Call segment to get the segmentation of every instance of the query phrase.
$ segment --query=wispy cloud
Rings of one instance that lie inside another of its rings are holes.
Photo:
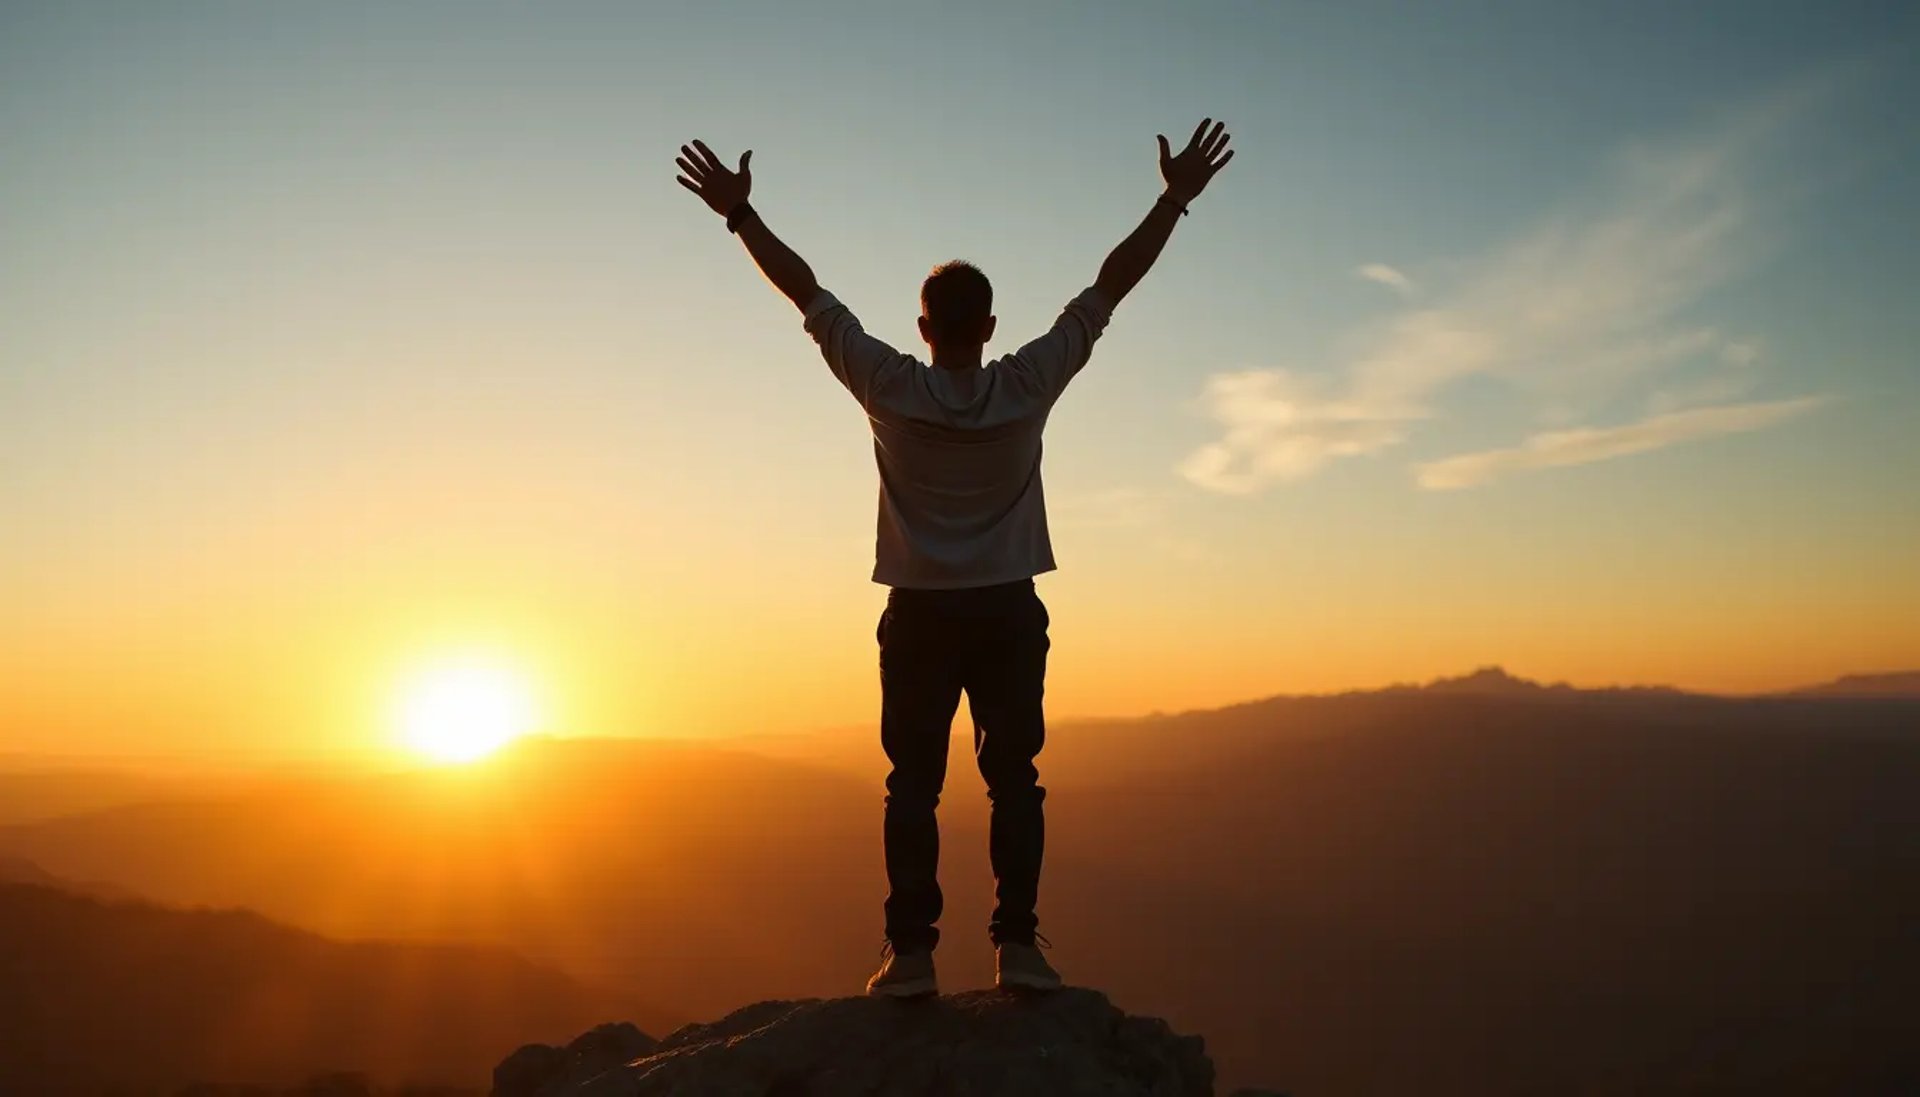
[[[1272,481],[1305,478],[1335,458],[1365,454],[1396,443],[1403,439],[1408,422],[1425,414],[1412,406],[1396,416],[1383,407],[1330,398],[1314,379],[1298,377],[1281,370],[1252,370],[1213,376],[1206,384],[1201,403],[1226,430],[1223,438],[1196,451],[1183,461],[1179,471],[1197,485],[1227,494],[1251,494]]]
[[[1355,272],[1358,277],[1387,287],[1406,297],[1411,297],[1416,293],[1417,287],[1410,277],[1396,268],[1382,263],[1367,263],[1357,268]]]
[[[1680,380],[1655,390],[1647,401],[1648,414],[1659,414],[1708,405],[1726,404],[1747,397],[1758,384],[1758,377],[1752,370],[1721,368],[1702,377]]]
[[[1584,464],[1656,450],[1692,440],[1760,429],[1803,414],[1825,402],[1820,396],[1795,399],[1704,407],[1653,415],[1635,422],[1610,427],[1569,429],[1535,434],[1518,447],[1457,455],[1415,466],[1420,486],[1436,490],[1454,490],[1483,484],[1511,472]]]
[[[1751,367],[1757,349],[1687,317],[1709,294],[1752,266],[1768,245],[1767,195],[1755,193],[1761,157],[1805,111],[1805,95],[1765,104],[1703,133],[1626,148],[1607,162],[1594,190],[1482,255],[1442,267],[1460,272],[1448,285],[1422,287],[1421,300],[1348,340],[1356,350],[1329,372],[1259,369],[1214,375],[1201,391],[1200,406],[1222,429],[1221,437],[1190,454],[1178,468],[1188,480],[1208,490],[1244,494],[1311,475],[1338,459],[1378,454],[1410,441],[1421,421],[1439,415],[1438,397],[1467,377],[1495,377],[1532,398],[1544,418],[1573,423],[1636,393],[1662,413],[1694,400],[1674,398],[1665,408],[1649,396],[1708,361],[1734,371]],[[1632,450],[1592,447],[1587,461],[1658,447],[1680,438],[1670,426],[1641,435]],[[1369,263],[1358,276],[1399,289],[1408,280],[1392,267]],[[1570,428],[1497,453],[1531,454],[1541,438],[1559,438],[1562,448],[1587,435]],[[1738,398],[1754,379],[1722,377],[1713,390],[1723,399]],[[1487,454],[1466,454],[1458,466],[1431,461],[1420,469],[1474,468]],[[1537,468],[1572,461],[1503,461],[1496,466]],[[1602,439],[1627,428],[1587,428]]]

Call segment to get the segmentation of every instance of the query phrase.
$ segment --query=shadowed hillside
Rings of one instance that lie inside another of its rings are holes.
[[[485,1088],[487,1067],[504,1045],[563,1036],[609,1016],[649,1015],[625,996],[597,991],[509,954],[468,947],[336,942],[275,924],[248,912],[170,910],[138,903],[111,903],[43,886],[0,883],[0,1092],[15,1094],[162,1092],[195,1080],[286,1085],[331,1071],[363,1072],[377,1079]]]
[[[1206,1037],[1227,1085],[1281,1078],[1301,1093],[1897,1092],[1920,1076],[1920,1023],[1905,1002],[1920,979],[1920,879],[1920,705],[1902,699],[1712,698],[1661,690],[1580,691],[1482,673],[1432,688],[1264,701],[1211,712],[1056,725],[1041,763],[1051,816],[1042,916],[1069,977]],[[473,772],[398,776],[188,803],[160,803],[0,830],[0,847],[68,876],[111,881],[166,900],[243,904],[331,933],[496,939],[698,1016],[718,1016],[747,1001],[848,994],[869,970],[879,938],[879,752],[868,731],[758,744],[778,757],[685,742],[536,742]],[[944,985],[952,991],[988,982],[984,802],[958,736],[946,804]]]
[[[1909,929],[1920,916],[1920,879],[1904,867],[1920,857],[1920,706],[1825,707],[1624,694],[1599,696],[1454,694],[1280,701],[1166,721],[1167,742],[1210,739],[1221,752],[1205,764],[1057,798],[1057,833],[1099,837],[1055,843],[1106,868],[1083,879],[1129,881],[1053,924],[1062,936],[1110,955],[1152,954],[1155,931],[1183,918],[1196,927],[1161,964],[1126,964],[1109,984],[1120,1000],[1164,1005],[1175,1023],[1206,1033],[1223,1065],[1283,1065],[1300,1092],[1806,1092],[1905,1093],[1920,1076],[1920,1019],[1901,1003],[1920,970],[1920,950]],[[1395,1048],[1393,1056],[1365,1054],[1369,1039]],[[1220,1003],[1265,1002],[1258,1016]],[[1100,918],[1100,909],[1138,911],[1129,919]],[[1193,994],[1198,969],[1210,993]]]

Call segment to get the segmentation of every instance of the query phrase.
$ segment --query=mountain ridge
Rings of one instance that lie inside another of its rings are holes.
[[[1920,670],[1845,675],[1830,681],[1787,691],[1787,696],[1804,697],[1878,699],[1920,699]]]
[[[131,899],[104,899],[41,884],[0,883],[0,1033],[0,1091],[42,1094],[93,1093],[130,1088],[141,1092],[199,1082],[287,1085],[321,1074],[347,1070],[391,1082],[482,1087],[485,1066],[500,1044],[574,1028],[614,1012],[667,1018],[619,993],[589,987],[507,951],[462,945],[331,939],[242,910],[179,909]]]

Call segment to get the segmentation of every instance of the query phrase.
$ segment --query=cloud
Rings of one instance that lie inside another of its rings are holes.
[[[1632,423],[1600,428],[1586,427],[1535,434],[1519,446],[1458,455],[1416,465],[1416,478],[1421,487],[1436,490],[1454,490],[1483,484],[1511,472],[1578,465],[1651,451],[1698,439],[1756,430],[1802,415],[1826,402],[1821,396],[1705,407],[1653,415]]]
[[[1316,381],[1274,369],[1214,375],[1206,384],[1201,400],[1208,413],[1226,429],[1221,441],[1200,448],[1181,463],[1180,472],[1199,486],[1227,494],[1249,494],[1274,481],[1290,481],[1308,477],[1334,458],[1364,454],[1398,443],[1404,436],[1407,422],[1424,414],[1413,407],[1395,410],[1328,398]]]
[[[1744,369],[1759,356],[1755,343],[1734,341],[1689,316],[1711,293],[1752,267],[1771,242],[1768,196],[1755,193],[1761,158],[1786,135],[1805,108],[1804,97],[1788,96],[1724,120],[1708,131],[1628,147],[1605,162],[1593,187],[1479,255],[1440,266],[1459,273],[1447,285],[1423,287],[1420,301],[1348,337],[1349,352],[1326,370],[1256,369],[1214,375],[1205,384],[1198,404],[1222,432],[1178,464],[1180,475],[1206,490],[1243,495],[1312,475],[1340,459],[1377,455],[1414,440],[1421,421],[1438,417],[1445,391],[1470,378],[1491,379],[1509,386],[1535,407],[1534,421],[1576,422],[1633,396],[1664,413],[1712,394],[1727,400],[1743,394],[1753,381],[1722,379],[1688,396],[1677,378],[1709,360]],[[1367,264],[1358,275],[1398,289],[1405,275],[1383,264]]]
[[[1417,291],[1414,282],[1403,272],[1391,266],[1380,263],[1367,263],[1357,268],[1355,272],[1358,277],[1387,287],[1394,290],[1403,296],[1412,297]]]
[[[1723,368],[1715,372],[1693,381],[1684,381],[1656,390],[1646,402],[1649,414],[1658,414],[1706,405],[1725,404],[1744,398],[1755,388],[1758,378],[1751,370]]]

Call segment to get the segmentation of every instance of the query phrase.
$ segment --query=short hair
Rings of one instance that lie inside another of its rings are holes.
[[[979,268],[964,260],[954,260],[935,266],[923,283],[921,294],[922,309],[936,341],[965,343],[978,342],[981,330],[992,311],[992,290],[989,280]]]

